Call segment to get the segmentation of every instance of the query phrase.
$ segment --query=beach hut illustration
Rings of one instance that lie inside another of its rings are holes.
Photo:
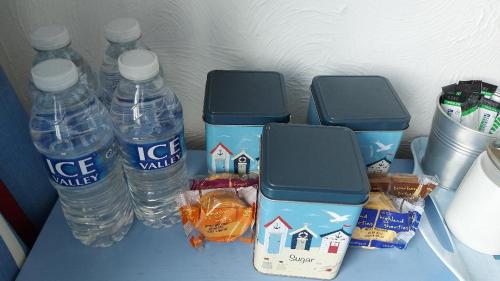
[[[229,163],[230,159],[233,154],[230,149],[225,146],[224,144],[220,143],[219,143],[210,151],[211,157],[212,155],[211,168],[211,172],[214,173],[225,172],[229,172]]]
[[[308,225],[303,225],[305,226],[301,228],[296,230],[289,234],[292,236],[291,245],[291,249],[300,250],[307,250],[307,252],[310,248],[311,244],[313,238],[317,238],[317,235],[306,226]]]
[[[264,248],[268,254],[279,254],[284,247],[287,237],[288,231],[293,228],[280,216],[279,216],[264,225],[265,231],[264,244]]]
[[[367,165],[367,169],[368,173],[385,173],[389,170],[391,163],[386,157],[383,158],[375,162],[371,163]]]
[[[250,166],[252,161],[256,161],[250,155],[245,152],[245,150],[241,150],[238,154],[234,155],[231,159],[233,162],[234,168],[234,172],[241,175],[242,174],[248,174],[250,170]]]
[[[322,239],[320,248],[319,252],[322,253],[338,254],[342,254],[346,252],[349,242],[350,238],[350,234],[342,229],[338,230],[334,231],[320,235]]]

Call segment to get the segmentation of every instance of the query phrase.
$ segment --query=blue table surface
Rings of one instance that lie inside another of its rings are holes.
[[[96,248],[86,247],[74,238],[65,222],[59,201],[54,207],[22,269],[18,276],[17,281],[31,281],[35,280],[54,281],[104,280],[108,281],[193,280],[215,280],[219,281],[230,280],[302,280],[297,278],[264,275],[255,271],[252,262],[252,245],[241,243],[221,244],[215,243],[207,244],[205,248],[196,250],[190,247],[180,225],[161,230],[149,229],[136,220],[127,236],[123,240],[108,248]],[[346,255],[336,280],[457,280],[432,251],[418,232],[406,250],[402,251],[397,249],[367,250],[356,248],[350,248]],[[188,170],[190,175],[206,174],[205,151],[188,151]],[[391,168],[392,172],[412,172],[413,162],[409,160],[396,160]]]

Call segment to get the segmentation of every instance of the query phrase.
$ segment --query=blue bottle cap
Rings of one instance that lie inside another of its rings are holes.
[[[405,130],[409,125],[410,119],[410,115],[394,89],[388,79],[380,76],[316,76],[312,82],[311,88],[312,96],[315,102],[320,121],[322,125],[345,126],[357,131],[392,130]]]
[[[286,105],[286,94],[283,76],[279,72],[257,71],[243,71],[215,70],[208,73],[207,78],[204,102],[203,117],[205,122],[216,125],[262,125],[272,122],[288,123],[290,119],[290,114]]]
[[[300,201],[345,204],[362,204],[367,200],[370,188],[365,166],[360,152],[354,132],[350,128],[331,126],[318,126],[291,124],[280,124],[275,123],[264,126],[261,148],[260,179],[260,192],[268,198],[275,200]]]

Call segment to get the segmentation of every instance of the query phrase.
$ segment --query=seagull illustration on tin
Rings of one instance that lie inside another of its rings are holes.
[[[391,144],[385,145],[379,141],[377,141],[374,143],[378,146],[378,150],[377,148],[376,152],[382,152],[390,150],[392,148],[393,144]]]
[[[350,215],[340,215],[334,212],[330,211],[325,211],[327,214],[331,216],[330,222],[334,223],[336,222],[340,222],[347,221],[349,219]]]

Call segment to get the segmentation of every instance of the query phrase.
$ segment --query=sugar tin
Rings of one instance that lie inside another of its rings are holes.
[[[352,232],[356,224],[363,205],[368,198],[369,184],[366,172],[354,132],[344,127],[279,124],[269,124],[264,127],[262,139],[262,160],[260,172],[260,186],[258,198],[257,224],[254,254],[254,267],[262,273],[325,279],[331,279],[336,276],[348,247]]]

